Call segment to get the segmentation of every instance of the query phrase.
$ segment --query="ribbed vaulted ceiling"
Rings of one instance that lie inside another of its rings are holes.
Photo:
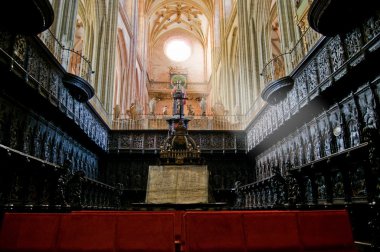
[[[212,15],[213,7],[212,0],[193,1],[193,0],[186,1],[172,0],[163,0],[159,1],[155,0],[148,0],[145,7],[146,13],[149,20],[149,33],[150,41],[154,43],[158,40],[160,36],[173,29],[182,29],[191,33],[204,44],[206,40],[207,34],[210,28],[209,26]]]

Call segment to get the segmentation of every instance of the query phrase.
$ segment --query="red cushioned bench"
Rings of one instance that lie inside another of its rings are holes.
[[[151,214],[147,213],[143,214],[139,213],[135,214],[117,215],[117,226],[116,230],[117,234],[116,239],[116,251],[135,252],[147,251],[154,252],[175,252],[174,237],[174,213],[161,213]]]
[[[135,252],[139,251],[160,252],[175,252],[175,242],[181,241],[183,252],[192,251],[201,252],[206,251],[210,252],[271,251],[326,251],[333,252],[344,251],[348,252],[357,251],[354,246],[348,213],[344,211],[198,211],[190,212],[178,211],[162,212],[88,212],[65,214],[43,214],[5,213],[0,234],[0,251],[55,251],[59,252],[80,251],[116,251]]]
[[[297,212],[299,234],[301,242],[305,251],[343,252],[357,251],[354,245],[351,226],[348,213],[345,211],[306,211],[306,212]]]
[[[42,252],[47,251],[51,252],[55,248],[56,240],[59,231],[60,221],[63,214],[50,214],[42,213],[44,214],[30,213],[26,214],[22,213],[12,214],[14,213],[5,213],[0,234],[0,251],[27,251],[29,252],[38,251]]]
[[[242,223],[242,218],[241,214],[233,212],[225,213],[227,212],[190,212],[184,214],[184,250],[190,252],[241,252],[245,251],[244,233]]]
[[[243,214],[243,222],[244,230],[247,252],[254,251],[269,251],[294,252],[302,250],[297,227],[297,215],[293,212],[259,212],[255,213],[249,213]]]
[[[326,211],[321,211],[245,211],[227,212],[223,211],[219,212],[189,212],[184,215],[184,251],[188,252],[219,251],[262,251],[315,251],[337,252],[341,251],[350,252],[357,251],[354,245],[349,217],[347,212],[342,210],[332,211]]]
[[[65,226],[65,217],[63,220],[62,228],[68,232],[60,234],[60,239],[57,246],[58,250],[63,252],[76,251],[106,251],[135,252],[139,251],[168,252],[174,251],[174,213],[122,213],[107,213],[73,214],[68,217],[67,226]]]
[[[114,250],[114,241],[116,236],[115,227],[116,227],[115,216],[113,215],[75,215],[69,214],[62,217],[59,233],[56,246],[58,252],[90,251],[109,252]]]
[[[98,214],[102,214],[109,215],[107,214],[120,215],[143,214],[148,215],[153,215],[165,213],[173,214],[174,216],[174,232],[175,242],[176,242],[180,243],[182,231],[182,219],[185,212],[184,210],[180,210],[176,211],[173,210],[155,211],[144,212],[140,211],[92,211],[87,210],[83,211],[73,211],[72,214],[89,215]]]
[[[162,252],[175,252],[174,235],[174,213],[142,213],[125,213],[113,214],[109,213],[79,214],[5,214],[0,237],[0,251],[56,251],[60,252],[83,251],[87,251],[112,252],[116,251],[135,252],[139,251]]]

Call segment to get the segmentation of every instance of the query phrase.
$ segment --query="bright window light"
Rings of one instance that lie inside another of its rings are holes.
[[[191,55],[191,49],[189,45],[184,40],[180,39],[172,39],[166,43],[165,46],[164,51],[167,57],[172,60],[177,62],[181,62],[187,60]]]

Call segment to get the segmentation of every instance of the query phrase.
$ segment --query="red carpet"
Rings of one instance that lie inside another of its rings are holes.
[[[5,213],[0,235],[0,251],[92,251],[117,252],[115,251],[136,252],[148,251],[153,252],[175,252],[175,243],[181,243],[181,252],[229,252],[270,251],[335,251],[358,251],[354,248],[350,222],[346,211],[201,211],[121,212],[82,211],[65,214],[47,214]]]

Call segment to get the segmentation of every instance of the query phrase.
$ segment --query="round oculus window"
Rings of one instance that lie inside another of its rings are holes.
[[[185,41],[181,39],[171,39],[165,44],[164,48],[164,52],[167,57],[171,60],[177,62],[182,62],[188,60],[191,55],[191,48],[189,44]]]

